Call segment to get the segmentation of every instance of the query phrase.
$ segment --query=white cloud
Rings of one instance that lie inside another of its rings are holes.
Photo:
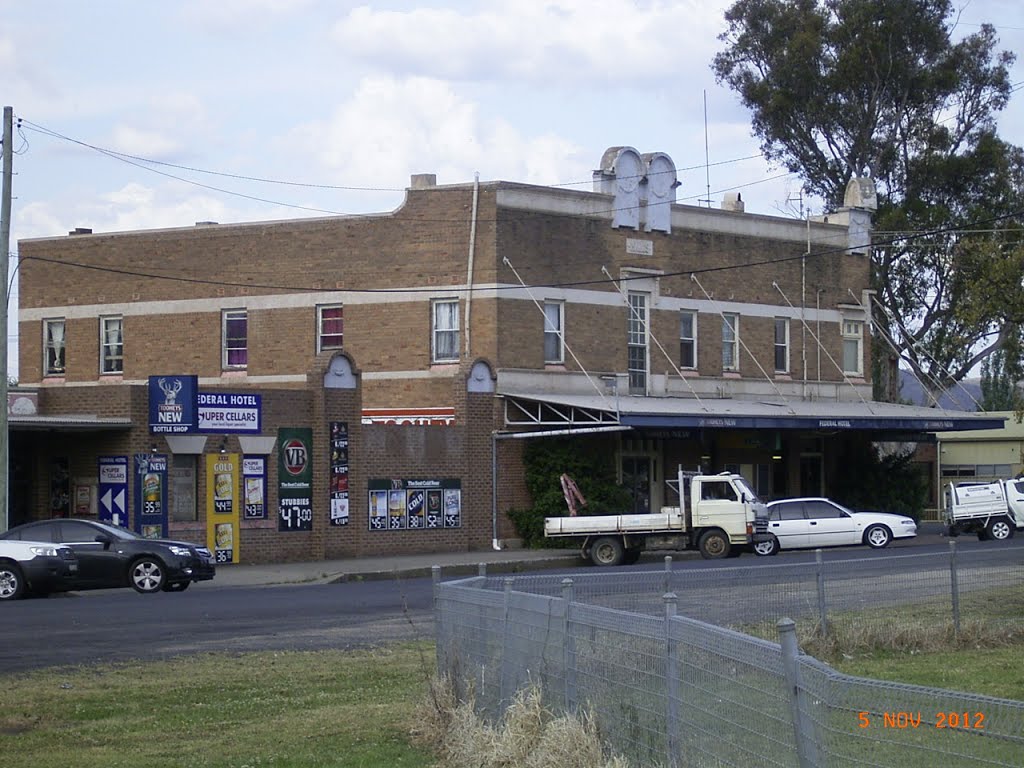
[[[547,132],[527,137],[504,119],[483,117],[477,105],[459,95],[451,84],[420,77],[406,79],[379,76],[363,79],[350,100],[338,107],[329,119],[305,125],[295,133],[293,142],[314,152],[321,164],[335,171],[342,182],[374,187],[407,187],[410,173],[437,173],[439,184],[470,181],[475,170],[486,180],[499,178],[549,184],[557,177],[569,181],[588,175],[592,159],[584,163],[575,161],[579,148],[570,141]]]
[[[444,8],[419,8],[409,11],[382,11],[363,5],[335,24],[333,36],[347,54],[364,60],[387,72],[466,80],[486,80],[510,77],[539,83],[589,81],[618,84],[679,79],[695,66],[706,71],[723,23],[720,4],[692,0],[670,3],[638,3],[627,0],[522,0],[467,14]]]
[[[130,126],[123,125],[115,127],[112,137],[114,151],[126,154],[156,159],[169,156],[178,150],[181,145],[166,136],[154,131],[146,131]]]

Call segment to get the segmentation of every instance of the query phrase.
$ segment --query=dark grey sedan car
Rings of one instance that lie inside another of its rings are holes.
[[[145,538],[133,532],[113,525],[86,519],[61,519],[26,523],[0,534],[0,539],[52,542],[71,548],[77,556],[79,565],[75,589],[95,589],[130,586],[140,593],[153,593],[161,591],[183,591],[194,581],[214,579],[215,561],[208,548],[184,541]]]

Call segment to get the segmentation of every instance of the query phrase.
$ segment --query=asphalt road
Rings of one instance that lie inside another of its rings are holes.
[[[0,675],[38,668],[140,659],[153,660],[210,651],[299,650],[358,647],[392,641],[433,637],[432,586],[429,577],[295,586],[243,587],[208,585],[181,593],[139,594],[127,589],[17,601],[0,605]],[[864,547],[827,550],[822,554],[830,578],[857,586],[849,591],[857,600],[887,604],[943,581],[934,575],[948,572],[948,544],[921,542],[897,542],[889,548],[875,552]],[[715,562],[687,556],[673,561],[672,589],[680,593],[681,610],[714,621],[703,609],[705,590],[728,588],[736,590],[736,609],[751,605],[745,594],[784,594],[807,563],[815,561],[814,552],[795,552],[767,558],[749,556]],[[517,581],[544,580],[548,592],[560,588],[561,579],[574,576],[580,593],[612,594],[627,582],[635,582],[638,591],[620,607],[648,612],[661,610],[663,557],[649,555],[638,565],[615,568],[584,567],[515,576]],[[1020,568],[1024,563],[1023,537],[1006,542],[982,542],[960,539],[957,558],[964,569],[983,561],[985,568]],[[506,577],[492,577],[496,589]]]

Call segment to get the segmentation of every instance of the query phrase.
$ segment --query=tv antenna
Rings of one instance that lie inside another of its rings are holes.
[[[706,203],[710,209],[712,201],[710,198],[710,172],[709,151],[706,89],[704,89],[703,94],[704,129],[705,139],[705,160],[706,182],[706,198],[697,200],[700,203]]]

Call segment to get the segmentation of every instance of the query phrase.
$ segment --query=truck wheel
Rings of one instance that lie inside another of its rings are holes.
[[[995,540],[1005,540],[1013,537],[1013,528],[1005,518],[999,518],[990,521],[987,527],[987,533],[989,538]]]
[[[769,534],[770,538],[768,540],[756,543],[753,545],[753,549],[756,554],[762,556],[773,556],[777,554],[779,550],[779,545],[778,540],[774,535]]]
[[[25,583],[21,572],[18,566],[12,563],[0,563],[0,600],[15,600],[21,597],[25,591]]]
[[[705,532],[701,537],[698,544],[699,551],[703,558],[708,559],[718,559],[727,557],[731,551],[731,546],[728,536],[720,530],[715,529]]]
[[[616,566],[622,564],[624,557],[624,549],[622,541],[617,537],[600,537],[591,545],[590,552],[591,559],[594,564],[600,566]]]

